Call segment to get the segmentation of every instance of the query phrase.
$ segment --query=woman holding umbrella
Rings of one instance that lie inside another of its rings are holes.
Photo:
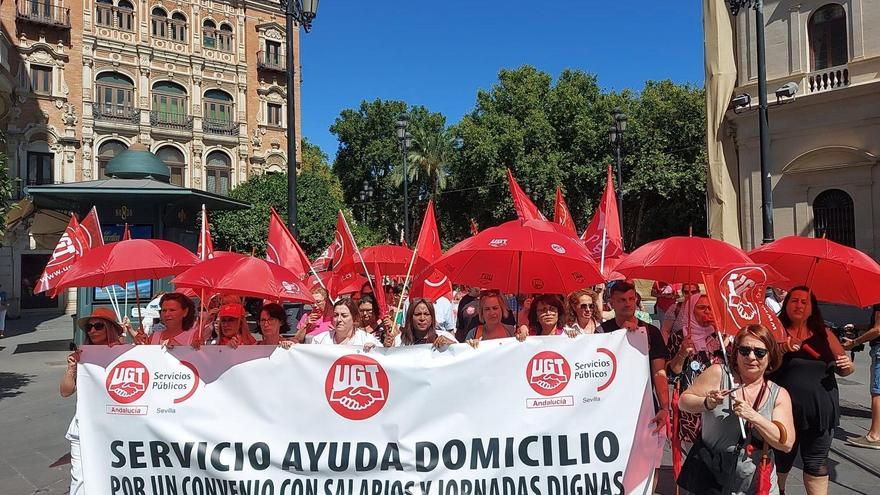
[[[564,332],[563,319],[563,315],[565,314],[563,302],[561,296],[550,294],[542,294],[534,297],[528,311],[527,318],[528,324],[520,326],[517,336],[529,336],[560,335]]]
[[[835,428],[839,423],[840,409],[838,388],[835,375],[846,376],[856,371],[854,365],[836,338],[826,326],[819,309],[815,296],[807,286],[797,286],[789,292],[783,302],[780,320],[786,330],[787,338],[782,346],[785,353],[780,368],[773,376],[774,381],[787,389],[791,395],[797,439],[793,449],[787,453],[777,453],[777,467],[780,489],[784,491],[786,478],[799,451],[802,459],[804,484],[808,495],[826,494],[828,490],[828,471],[827,460]]]

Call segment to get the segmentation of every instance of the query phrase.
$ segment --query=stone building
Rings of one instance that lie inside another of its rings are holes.
[[[18,196],[23,198],[27,186],[103,179],[106,162],[136,141],[144,144],[170,166],[173,184],[224,194],[253,174],[286,170],[286,106],[284,16],[278,1],[250,0],[204,0],[199,2],[114,0],[11,0],[0,4],[0,129],[5,134],[9,173],[19,181]],[[0,289],[17,296],[22,311],[46,306],[56,310],[61,303],[38,297],[26,302],[22,296],[33,272],[40,271],[58,238],[38,210],[14,222],[0,252]],[[122,223],[122,218],[103,218],[102,224]],[[295,67],[298,62],[298,37],[294,44]]]
[[[765,5],[766,60],[770,139],[769,170],[772,184],[775,238],[791,235],[822,236],[859,249],[876,258],[880,257],[880,120],[880,2],[869,0],[766,0]],[[727,168],[718,179],[729,179],[733,192],[724,205],[736,219],[740,230],[717,236],[740,243],[747,250],[762,244],[761,184],[757,106],[757,69],[754,12],[744,9],[732,22],[732,39],[711,38],[720,31],[707,30],[707,47],[731,45],[736,67],[736,81],[731,96],[749,94],[751,103],[738,108],[729,107],[718,130],[723,145]],[[799,87],[793,98],[775,92],[790,82]],[[713,64],[707,53],[707,69]]]

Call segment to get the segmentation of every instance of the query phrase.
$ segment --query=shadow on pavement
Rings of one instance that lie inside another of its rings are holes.
[[[845,405],[841,405],[840,410],[842,416],[847,416],[857,418],[862,418],[871,419],[871,413],[870,409],[862,407],[852,407]]]
[[[35,376],[20,373],[4,372],[0,372],[0,400],[17,396],[22,393],[21,389],[29,384]]]
[[[22,344],[18,345],[13,353],[14,354],[19,354],[33,352],[62,351],[69,351],[71,340],[67,339],[59,339],[55,340],[51,340]]]

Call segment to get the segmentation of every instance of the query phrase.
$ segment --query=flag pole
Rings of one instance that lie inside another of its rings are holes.
[[[604,278],[605,276],[605,269],[604,271],[607,240],[607,227],[603,226],[602,244],[601,249],[600,268],[600,272]],[[606,217],[607,220],[607,214]]]
[[[397,318],[397,314],[399,314],[402,309],[403,304],[407,294],[407,287],[410,281],[411,271],[418,253],[418,248],[417,245],[414,249],[408,268],[401,293],[401,295],[395,314],[392,326],[392,336],[396,335],[398,329]]]

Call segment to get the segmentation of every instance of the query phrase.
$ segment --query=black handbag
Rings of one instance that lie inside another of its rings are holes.
[[[681,488],[695,494],[722,495],[724,486],[729,483],[736,470],[741,449],[737,448],[732,452],[716,452],[709,449],[700,436],[690,450],[683,464],[677,483]]]

